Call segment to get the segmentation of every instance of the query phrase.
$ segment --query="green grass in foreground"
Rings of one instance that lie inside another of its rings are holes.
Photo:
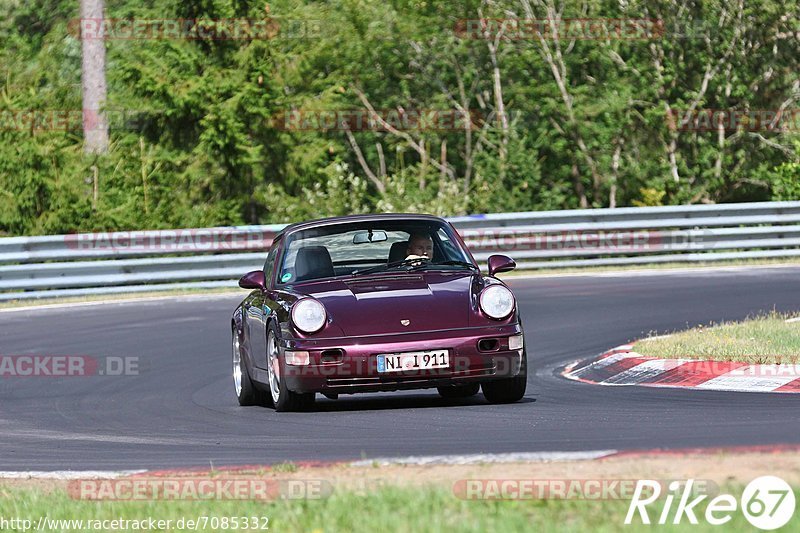
[[[666,532],[690,530],[700,532],[721,530],[706,523],[703,516],[709,497],[695,508],[700,525],[693,526],[684,518],[680,525],[644,526],[637,517],[630,526],[624,526],[629,500],[584,501],[570,500],[471,501],[456,498],[451,491],[441,487],[413,488],[384,487],[364,494],[335,492],[327,499],[266,502],[242,501],[183,502],[96,502],[71,500],[62,490],[49,493],[28,489],[0,489],[0,518],[16,518],[31,519],[35,525],[41,515],[54,519],[75,519],[92,520],[117,519],[142,520],[150,517],[163,520],[195,519],[201,516],[216,517],[268,517],[270,531],[313,531],[323,532],[346,531],[382,532],[397,531],[431,532],[446,531],[472,532],[557,531],[652,531],[653,527]],[[748,531],[753,530],[738,508],[731,521],[724,526],[725,531]],[[651,520],[657,521],[664,504],[663,498],[648,507]],[[722,492],[732,494],[738,501],[742,488],[723,488]],[[675,507],[673,503],[669,520],[674,516]],[[168,531],[180,531],[173,525]],[[78,531],[67,527],[62,531]],[[239,531],[259,529],[238,528]]]
[[[800,322],[786,323],[787,315],[772,313],[739,322],[731,322],[695,328],[666,337],[643,341],[636,344],[635,351],[643,355],[667,358],[687,358],[754,363],[800,363]]]

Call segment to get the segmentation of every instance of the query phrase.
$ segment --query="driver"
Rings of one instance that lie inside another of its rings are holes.
[[[408,245],[406,251],[407,256],[406,260],[412,259],[427,260],[431,260],[433,249],[433,242],[429,234],[416,233],[418,234],[412,234],[409,238]]]

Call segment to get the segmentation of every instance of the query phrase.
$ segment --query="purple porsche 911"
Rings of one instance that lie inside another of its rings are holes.
[[[289,225],[275,237],[263,269],[248,273],[239,280],[240,287],[253,290],[232,313],[233,384],[240,404],[272,406],[278,411],[310,409],[318,392],[334,400],[340,394],[434,388],[445,398],[461,398],[475,395],[481,390],[489,403],[508,403],[520,400],[526,391],[527,362],[522,325],[513,293],[494,275],[514,269],[514,260],[499,254],[488,258],[488,274],[484,276],[452,224],[435,216],[404,214],[381,214],[331,218]]]

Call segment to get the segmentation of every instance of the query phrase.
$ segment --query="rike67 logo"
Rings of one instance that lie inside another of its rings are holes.
[[[762,530],[773,530],[784,526],[792,519],[796,504],[795,496],[790,485],[780,478],[773,476],[763,476],[753,480],[747,485],[738,501],[734,496],[727,494],[718,495],[707,502],[703,516],[708,524],[716,526],[728,523],[739,509],[751,525]],[[628,525],[633,523],[637,512],[643,524],[681,524],[684,519],[691,524],[698,524],[699,507],[709,495],[702,494],[692,499],[697,493],[693,488],[694,480],[689,479],[683,486],[679,481],[670,482],[663,506],[659,513],[656,504],[651,507],[661,496],[661,484],[652,480],[638,480],[624,523]],[[650,511],[655,511],[651,522]]]

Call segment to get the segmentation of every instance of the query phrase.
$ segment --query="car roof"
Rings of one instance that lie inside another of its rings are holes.
[[[275,239],[277,239],[287,234],[300,230],[323,226],[334,225],[336,224],[378,221],[427,221],[446,222],[443,218],[431,215],[423,214],[401,213],[383,213],[379,214],[353,215],[323,218],[291,224],[282,229]]]

